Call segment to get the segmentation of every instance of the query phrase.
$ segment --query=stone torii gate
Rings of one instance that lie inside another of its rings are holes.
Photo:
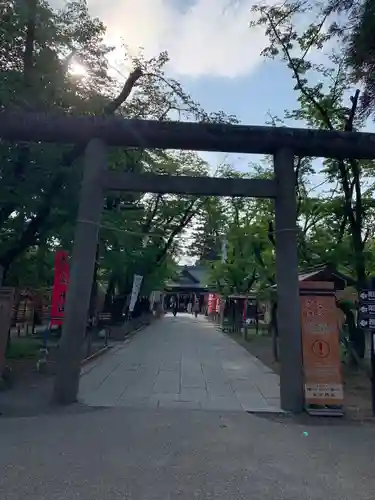
[[[57,116],[39,114],[1,112],[0,117],[0,138],[13,141],[23,141],[67,143],[86,146],[81,194],[73,248],[71,276],[59,353],[54,395],[56,401],[63,404],[75,403],[78,393],[81,355],[91,290],[100,220],[105,190],[202,195],[273,198],[275,208],[276,256],[276,271],[278,298],[278,323],[280,335],[280,382],[281,406],[285,410],[297,413],[303,410],[303,382],[296,230],[296,209],[294,155],[317,157],[375,159],[375,134],[348,132],[341,132],[288,128],[181,122],[162,122],[120,118]],[[202,177],[184,177],[111,171],[107,169],[107,145],[128,148],[169,149],[266,154],[274,155],[274,176],[273,180],[255,179],[251,180]]]

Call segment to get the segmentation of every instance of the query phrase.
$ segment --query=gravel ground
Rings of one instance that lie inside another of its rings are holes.
[[[0,488],[2,500],[97,500],[112,500],[225,499],[332,500],[373,500],[375,487],[374,468],[374,455],[375,435],[370,427],[316,427],[302,426],[295,422],[275,422],[242,412],[220,412],[196,410],[137,410],[117,408],[81,412],[79,406],[75,413],[53,414],[21,418],[1,418],[0,423]]]

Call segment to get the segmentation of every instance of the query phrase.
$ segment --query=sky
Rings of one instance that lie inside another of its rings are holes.
[[[254,0],[110,0],[87,0],[92,14],[99,17],[108,27],[108,41],[119,46],[122,39],[136,55],[141,46],[146,56],[154,56],[164,50],[168,51],[170,58],[168,73],[179,80],[192,97],[202,105],[207,112],[222,110],[237,117],[244,124],[261,125],[266,123],[269,113],[282,117],[285,109],[291,109],[296,105],[296,99],[290,73],[282,63],[264,60],[260,53],[266,42],[264,31],[248,27],[253,17],[251,10]],[[202,155],[214,166],[225,159],[234,163],[239,170],[246,169],[249,160],[259,159],[247,156],[208,153]],[[267,0],[268,4],[276,0]],[[117,62],[119,54],[115,54]]]
[[[108,0],[88,0],[92,14],[97,16],[108,26],[108,41],[116,46],[122,39],[135,55],[141,46],[146,57],[153,57],[166,49],[171,59],[166,71],[180,81],[186,91],[208,112],[222,110],[237,117],[242,124],[265,125],[270,113],[283,118],[285,109],[292,109],[297,104],[290,72],[282,63],[264,60],[260,53],[266,43],[264,32],[259,29],[250,29],[249,24],[252,19],[251,8],[255,0],[111,0],[111,9]],[[248,161],[258,161],[261,157],[232,155],[221,153],[200,153],[211,165],[212,172],[223,160],[231,163],[239,170],[248,170]],[[183,255],[180,264],[192,264],[191,259]],[[315,184],[319,184],[322,180],[318,174]],[[118,60],[117,54],[113,57]]]
[[[126,44],[129,53],[136,56],[141,48],[146,58],[156,56],[163,51],[168,51],[170,58],[166,73],[177,79],[191,96],[208,112],[222,110],[237,117],[242,124],[265,125],[271,115],[283,118],[285,110],[297,107],[297,97],[290,71],[283,62],[266,60],[260,54],[268,41],[262,28],[249,28],[249,23],[255,19],[251,9],[257,0],[87,0],[91,14],[100,18],[107,25],[108,32],[106,42],[119,48],[113,56],[116,66],[122,55],[121,45]],[[228,155],[223,153],[200,153],[210,164],[213,172],[218,163],[225,161],[232,163],[237,169],[245,171],[249,169],[248,162],[261,159],[253,156]],[[318,186],[317,193],[325,189],[321,185],[324,178],[319,172],[321,160],[314,160],[317,173],[310,178],[312,186]],[[324,53],[317,52],[310,55],[317,63],[324,59]],[[125,79],[130,68],[119,67]],[[272,4],[281,0],[263,0],[263,3]],[[288,125],[303,126],[289,121]],[[51,0],[60,4],[63,0]],[[304,18],[303,23],[309,22]]]
[[[154,57],[166,50],[171,58],[166,69],[167,75],[177,79],[191,96],[196,101],[208,112],[222,110],[237,117],[242,124],[265,125],[271,115],[284,118],[284,111],[297,107],[297,94],[293,89],[294,85],[290,71],[283,62],[267,60],[260,53],[268,42],[263,28],[250,28],[248,24],[256,19],[250,8],[255,4],[277,4],[279,0],[87,0],[91,14],[100,18],[108,28],[106,42],[117,47],[110,62],[116,65],[125,79],[130,69],[126,64],[118,65],[124,54],[124,43],[131,55],[138,55],[141,48],[145,58]],[[226,161],[242,171],[249,170],[249,161],[260,161],[261,156],[218,153],[200,153],[209,163],[213,173],[219,163]],[[316,192],[320,193],[330,188],[322,183],[324,176],[319,173],[322,164],[319,158],[313,162],[316,172],[310,179],[311,185],[317,187]],[[327,62],[327,52],[317,50],[308,56],[315,63]],[[304,15],[298,21],[302,30],[309,22],[308,16]],[[65,0],[50,0],[52,5],[61,6]],[[289,126],[304,126],[304,124],[289,121],[285,122]],[[367,131],[375,131],[372,122]]]

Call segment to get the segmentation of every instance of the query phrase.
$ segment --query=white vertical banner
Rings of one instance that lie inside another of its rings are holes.
[[[143,276],[135,274],[133,280],[133,284],[130,302],[129,307],[129,312],[133,312],[138,296],[140,289],[143,277]]]
[[[227,248],[228,242],[226,238],[222,240],[222,261],[224,264],[227,260]]]
[[[150,311],[154,310],[153,309],[154,304],[155,302],[155,298],[156,292],[154,291],[152,291],[149,297],[150,307]]]
[[[162,303],[162,293],[159,291],[152,291],[149,299],[150,303],[150,310],[153,311],[154,309],[155,304],[159,304],[159,307]]]

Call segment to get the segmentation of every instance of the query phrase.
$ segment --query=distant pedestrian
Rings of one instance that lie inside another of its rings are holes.
[[[192,312],[193,305],[191,299],[188,303],[187,307],[187,311],[190,315]]]
[[[172,311],[174,316],[178,315],[177,314],[178,308],[178,303],[176,299],[174,299],[172,303]]]
[[[199,302],[200,301],[196,300],[193,308],[193,311],[195,315],[195,317],[197,317],[199,312],[200,312],[200,309]]]

